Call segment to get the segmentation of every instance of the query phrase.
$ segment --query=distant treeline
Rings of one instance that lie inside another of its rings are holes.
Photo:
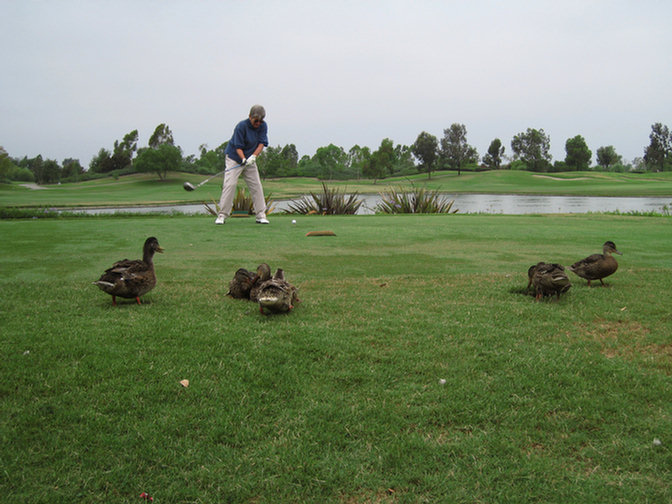
[[[542,172],[557,172],[590,170],[615,171],[672,171],[672,137],[669,127],[658,122],[651,126],[650,143],[643,148],[643,156],[626,163],[611,145],[597,148],[593,165],[593,154],[581,134],[569,139],[565,143],[565,160],[553,162],[550,153],[550,137],[541,129],[529,128],[515,136],[511,142],[509,155],[499,138],[493,139],[484,155],[480,156],[476,149],[468,144],[466,126],[455,123],[444,131],[441,139],[424,131],[419,134],[412,146],[397,144],[385,137],[376,150],[356,145],[347,150],[332,144],[317,149],[314,155],[300,157],[294,144],[266,147],[257,161],[263,177],[313,177],[324,180],[367,178],[376,180],[388,177],[425,172],[430,178],[433,171],[454,170],[459,174],[463,171],[509,169]],[[42,184],[69,182],[141,172],[153,172],[163,179],[171,170],[205,174],[214,174],[224,170],[226,142],[212,150],[201,144],[198,154],[184,155],[182,149],[175,144],[172,132],[166,124],[159,124],[150,138],[147,146],[138,148],[138,131],[134,130],[115,142],[111,149],[102,148],[85,168],[78,159],[67,158],[60,162],[40,156],[17,158],[12,157],[0,146],[0,181],[22,181]]]

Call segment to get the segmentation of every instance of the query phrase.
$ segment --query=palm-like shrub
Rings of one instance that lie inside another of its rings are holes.
[[[233,201],[232,212],[241,213],[246,212],[250,215],[254,215],[253,201],[251,196],[246,191],[240,187],[238,187]],[[212,216],[217,216],[220,210],[219,203],[212,200],[212,206],[208,203],[204,203],[205,208]],[[271,194],[265,196],[266,212],[268,214],[272,213],[273,209],[271,206],[272,201],[270,200]]]
[[[288,209],[285,213],[298,214],[312,214],[333,215],[356,214],[363,202],[356,193],[348,195],[336,189],[331,189],[327,188],[326,184],[322,183],[323,192],[319,193],[310,192],[310,196],[305,196],[293,203],[289,204]]]
[[[436,190],[429,190],[412,186],[411,190],[400,188],[397,189],[389,188],[385,191],[380,193],[381,201],[376,205],[376,210],[381,213],[391,214],[404,213],[457,213],[457,209],[453,210],[454,199],[449,201]]]

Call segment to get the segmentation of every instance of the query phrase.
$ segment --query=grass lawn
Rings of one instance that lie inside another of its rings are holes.
[[[0,390],[0,493],[5,503],[135,503],[147,491],[157,503],[287,503],[672,502],[672,322],[669,305],[672,265],[669,252],[670,218],[596,215],[501,216],[439,215],[297,217],[273,215],[269,226],[255,225],[252,219],[232,219],[217,228],[207,216],[158,216],[42,219],[0,221],[0,322],[3,353]],[[569,264],[599,250],[605,240],[613,240],[623,253],[607,287],[592,287],[570,273],[573,286],[559,301],[536,302],[525,291],[527,267],[540,260]],[[299,286],[301,302],[290,315],[261,316],[255,304],[226,297],[228,282],[238,267],[252,268],[262,261],[285,269],[288,280]],[[143,241],[153,234],[167,251],[155,257],[158,284],[140,306],[127,299],[112,307],[111,298],[91,284],[114,260],[139,257]],[[311,230],[333,230],[336,237],[305,237]]]

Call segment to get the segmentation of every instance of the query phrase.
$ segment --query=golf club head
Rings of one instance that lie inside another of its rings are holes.
[[[194,191],[195,189],[195,187],[189,182],[184,182],[183,186],[186,191]]]

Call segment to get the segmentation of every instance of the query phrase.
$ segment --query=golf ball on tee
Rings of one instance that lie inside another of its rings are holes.
[[[292,221],[292,224],[296,224],[296,220],[294,218]]]

